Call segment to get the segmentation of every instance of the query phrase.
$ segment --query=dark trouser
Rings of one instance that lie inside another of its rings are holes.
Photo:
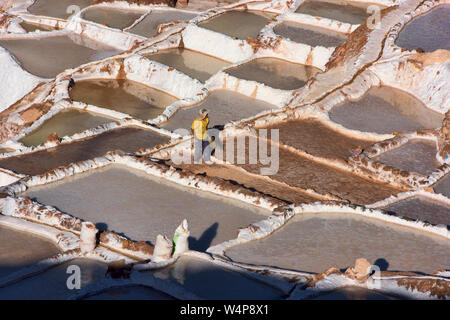
[[[211,150],[210,149],[212,148],[208,148],[209,144],[209,140],[199,140],[201,139],[194,138],[194,161],[195,163],[199,163],[203,154],[204,161],[210,161]]]

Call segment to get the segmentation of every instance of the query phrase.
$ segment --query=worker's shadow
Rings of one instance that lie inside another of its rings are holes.
[[[194,250],[201,251],[206,251],[206,249],[210,247],[213,240],[216,236],[217,235],[218,223],[216,222],[203,232],[201,236],[197,239],[191,236],[188,239],[189,244],[189,248]]]

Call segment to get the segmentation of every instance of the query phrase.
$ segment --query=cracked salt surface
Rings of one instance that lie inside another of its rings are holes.
[[[31,265],[39,261],[53,256],[59,253],[59,249],[51,242],[40,238],[31,234],[14,230],[1,226],[0,227],[0,278],[18,270],[23,267]]]
[[[122,233],[134,240],[144,240],[154,243],[157,235],[161,234],[171,238],[176,228],[184,218],[188,219],[190,233],[189,244],[191,249],[203,251],[211,246],[236,237],[238,228],[246,226],[254,222],[262,220],[268,215],[269,211],[246,205],[239,201],[229,199],[206,192],[191,189],[121,166],[114,165],[104,169],[97,170],[40,187],[30,189],[24,194],[44,204],[55,206],[62,211],[83,219],[94,222],[102,229],[107,229]]]
[[[307,214],[295,217],[284,227],[270,236],[262,240],[257,240],[231,248],[226,252],[227,256],[236,261],[253,264],[275,266],[290,269],[313,272],[322,272],[330,267],[345,268],[352,266],[357,258],[364,257],[371,263],[379,265],[381,270],[398,271],[415,271],[429,273],[433,273],[441,269],[448,269],[450,265],[450,245],[448,240],[410,229],[348,214]]]

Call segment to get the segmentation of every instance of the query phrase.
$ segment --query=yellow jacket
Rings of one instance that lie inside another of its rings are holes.
[[[208,136],[207,133],[207,127],[209,123],[209,119],[207,116],[206,118],[202,120],[197,118],[195,118],[192,124],[191,128],[194,132],[194,137],[201,140],[206,140]]]

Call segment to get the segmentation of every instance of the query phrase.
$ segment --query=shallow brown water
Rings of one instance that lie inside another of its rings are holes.
[[[70,94],[72,100],[117,111],[145,120],[153,119],[162,113],[166,107],[176,101],[176,98],[163,92],[130,80],[84,80],[76,82]]]
[[[27,33],[29,32],[33,32],[37,30],[44,31],[52,31],[56,29],[54,28],[42,25],[37,24],[33,24],[25,22],[21,22],[20,25]]]
[[[77,12],[75,7],[69,7],[72,6],[76,6],[82,9],[88,6],[93,4],[93,0],[37,0],[27,9],[31,14],[48,16],[53,17],[59,18],[66,19],[71,15]]]
[[[137,19],[141,17],[144,12],[140,11],[134,11],[121,9],[109,8],[90,8],[83,12],[82,17],[83,19],[87,20],[121,30],[132,25]]]
[[[321,70],[310,66],[301,65],[274,58],[258,58],[232,69],[226,70],[227,73],[240,79],[255,81],[265,84],[273,88],[288,90],[297,89],[301,87],[313,76]]]
[[[448,197],[450,197],[450,175],[448,174],[442,178],[434,185],[434,190],[437,192],[435,193],[440,193]]]
[[[364,22],[369,15],[365,10],[365,9],[347,4],[335,3],[313,0],[308,0],[303,3],[296,11],[298,13],[308,14],[310,15],[327,18],[344,22],[352,24],[360,24]]]

